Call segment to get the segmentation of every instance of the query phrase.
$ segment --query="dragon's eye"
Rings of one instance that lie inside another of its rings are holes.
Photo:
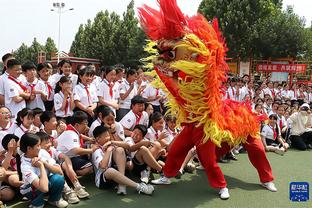
[[[176,53],[175,51],[169,51],[168,53],[168,57],[171,59],[175,59]]]

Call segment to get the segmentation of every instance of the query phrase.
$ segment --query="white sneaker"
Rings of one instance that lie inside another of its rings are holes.
[[[68,206],[68,202],[67,202],[63,199],[61,198],[59,201],[49,202],[50,204],[59,208],[64,208]]]
[[[162,176],[158,179],[152,180],[151,182],[152,184],[161,185],[167,185],[171,184],[171,183],[170,179],[164,176]]]
[[[273,192],[277,192],[277,188],[276,188],[274,183],[272,182],[268,182],[266,183],[262,183],[262,186],[269,190]]]
[[[137,188],[137,190],[139,194],[142,193],[149,195],[153,195],[152,194],[154,191],[154,187],[151,185],[149,185],[145,183],[140,183]]]
[[[70,190],[64,193],[64,199],[70,204],[75,204],[80,202],[80,201],[76,193],[76,192],[71,189]]]
[[[42,208],[46,205],[36,206],[35,206],[31,204],[27,207],[32,208]]]
[[[140,178],[142,182],[147,183],[148,183],[150,174],[150,170],[146,169],[146,170],[141,171],[140,176],[141,174],[141,178]]]
[[[126,190],[126,186],[122,185],[118,185],[118,187],[117,194],[120,195],[126,195],[127,194]]]
[[[220,189],[219,194],[221,199],[224,200],[229,199],[230,195],[229,194],[228,188],[225,187],[225,188]]]
[[[80,187],[76,187],[74,190],[79,198],[81,199],[89,197],[89,193],[85,190],[85,187],[81,186]]]
[[[195,168],[198,170],[204,170],[205,168],[200,164]]]
[[[283,156],[285,152],[285,149],[282,147],[280,148],[276,150],[275,149],[275,153],[280,155]]]

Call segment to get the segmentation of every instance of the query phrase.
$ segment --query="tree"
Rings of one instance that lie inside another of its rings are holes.
[[[304,20],[294,13],[292,7],[288,7],[286,11],[278,10],[272,15],[269,16],[260,21],[255,27],[256,35],[255,33],[252,35],[254,44],[254,48],[253,50],[257,56],[265,58],[274,57],[296,57],[302,54],[306,50],[306,46],[305,41],[306,37],[304,26]]]
[[[52,38],[50,37],[48,37],[45,44],[44,49],[44,50],[46,53],[46,58],[47,60],[51,60],[51,53],[53,53],[57,52],[57,48]]]
[[[237,58],[239,57],[243,59],[247,58],[251,55],[252,51],[252,47],[253,41],[250,34],[254,33],[254,25],[261,19],[265,17],[274,12],[276,8],[274,2],[270,0],[261,0],[257,1],[251,0],[203,0],[199,7],[199,12],[201,13],[209,19],[216,17],[218,18],[220,27],[226,39],[228,46],[230,50],[228,54],[230,57]]]
[[[25,61],[30,60],[29,48],[28,47],[25,43],[21,43],[23,44],[15,51],[14,52],[14,57],[22,63],[27,62]]]
[[[40,51],[44,51],[44,46],[39,43],[35,37],[34,39],[31,46],[28,48],[29,52],[29,57],[28,57],[30,61],[34,62],[32,63],[37,63],[38,55],[38,54]]]
[[[118,63],[122,63],[127,66],[135,67],[138,63],[139,59],[143,57],[143,48],[145,36],[141,29],[138,26],[138,22],[135,17],[134,6],[134,1],[131,1],[127,8],[127,10],[123,15],[122,19],[114,12],[110,13],[107,11],[102,11],[97,14],[93,21],[89,20],[86,25],[80,25],[79,29],[72,44],[70,51],[74,53],[76,56],[94,58],[100,59],[103,65],[113,65]]]

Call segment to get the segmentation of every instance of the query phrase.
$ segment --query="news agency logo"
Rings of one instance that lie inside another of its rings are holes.
[[[305,202],[309,200],[309,183],[307,182],[292,182],[290,183],[289,192],[290,193],[289,196],[291,201],[296,202]]]

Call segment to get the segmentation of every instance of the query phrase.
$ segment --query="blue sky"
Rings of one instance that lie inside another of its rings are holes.
[[[0,24],[0,57],[5,53],[17,49],[23,42],[30,45],[34,37],[37,37],[38,41],[43,44],[45,43],[47,37],[52,37],[57,45],[58,35],[58,17],[56,13],[49,11],[52,7],[53,2],[57,2],[57,0],[0,0],[0,13],[1,17]],[[67,9],[72,8],[75,10],[66,12],[62,15],[61,34],[61,50],[68,51],[80,24],[82,23],[86,23],[87,19],[93,19],[99,10],[105,10],[114,11],[121,15],[125,10],[130,0],[63,0]],[[310,25],[312,18],[312,14],[310,10],[312,7],[312,0],[284,0],[284,4],[293,5],[296,13],[300,16],[305,16],[308,25]],[[177,0],[183,12],[190,15],[195,14],[201,0]],[[156,6],[156,0],[135,0],[136,8],[144,3]]]

